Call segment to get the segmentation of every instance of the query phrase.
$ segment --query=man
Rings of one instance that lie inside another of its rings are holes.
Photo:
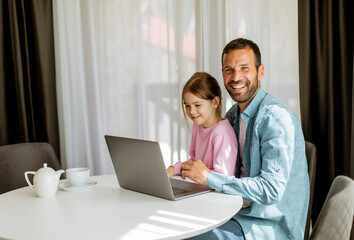
[[[198,183],[203,184],[225,193],[239,195],[251,202],[251,207],[241,209],[227,224],[195,238],[198,239],[303,239],[309,199],[309,184],[305,151],[305,142],[299,121],[295,114],[286,106],[262,89],[260,82],[264,75],[264,67],[261,63],[261,56],[258,46],[250,40],[242,39],[236,39],[226,45],[222,54],[222,69],[225,87],[236,103],[226,114],[236,133],[239,143],[239,153],[236,170],[236,177],[223,175],[218,173],[212,172],[200,161],[185,162],[182,166],[181,171],[182,178],[189,177]]]

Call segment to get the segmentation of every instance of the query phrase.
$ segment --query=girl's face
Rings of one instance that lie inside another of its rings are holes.
[[[219,104],[220,98],[216,97],[212,100],[208,100],[202,99],[195,95],[187,91],[184,95],[184,102],[186,113],[191,120],[192,120],[194,124],[198,125],[202,125],[205,128],[207,128],[218,122],[220,118],[221,117],[216,114],[216,110]]]

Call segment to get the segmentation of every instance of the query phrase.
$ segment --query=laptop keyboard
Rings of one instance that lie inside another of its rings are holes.
[[[186,193],[191,192],[188,190],[175,187],[172,187],[174,195],[176,196]]]

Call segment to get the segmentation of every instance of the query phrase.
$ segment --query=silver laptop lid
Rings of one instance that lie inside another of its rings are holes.
[[[169,179],[167,173],[162,154],[158,142],[136,139],[112,136],[106,136],[105,137],[107,144],[120,186],[123,188],[171,200],[177,200],[200,194],[211,191],[214,189],[199,184],[173,179]],[[178,195],[174,195],[174,191],[178,192]]]
[[[105,135],[105,137],[110,154],[118,180],[120,186],[123,188],[147,194],[172,200],[174,200],[174,197],[161,152],[158,142],[136,139],[112,136]]]

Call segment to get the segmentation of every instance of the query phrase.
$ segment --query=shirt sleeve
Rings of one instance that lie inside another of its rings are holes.
[[[258,175],[253,177],[248,177],[238,178],[221,174],[212,171],[207,178],[207,185],[212,188],[225,193],[239,195],[248,200],[254,202],[261,204],[272,204],[280,200],[283,195],[289,178],[294,156],[295,134],[295,128],[288,113],[277,112],[277,116],[271,113],[264,117],[263,121],[255,125],[254,134],[258,135],[259,142],[259,146],[252,146],[250,150],[251,157],[258,156],[262,164]],[[258,151],[254,154],[251,154],[251,151]]]

